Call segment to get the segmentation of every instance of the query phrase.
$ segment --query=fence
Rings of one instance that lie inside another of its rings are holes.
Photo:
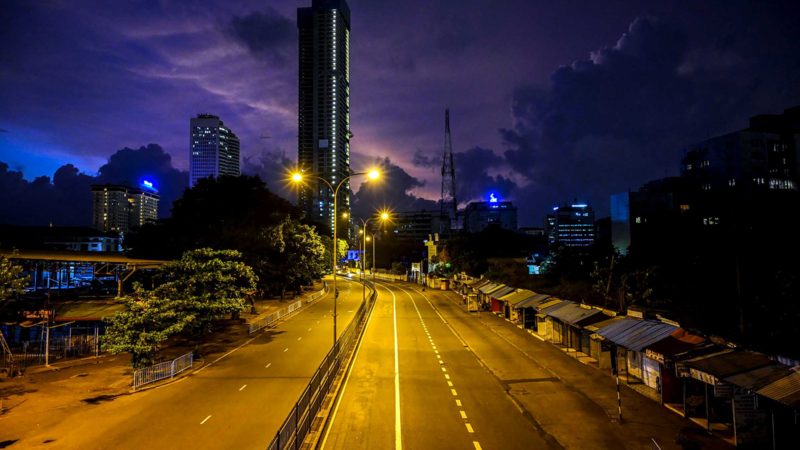
[[[305,389],[267,448],[273,450],[299,449],[308,433],[325,397],[329,393],[332,382],[341,368],[345,356],[352,350],[363,330],[369,313],[374,304],[375,290],[371,283],[365,283],[373,290],[366,303],[361,304],[353,320],[333,347],[328,353],[312,377]]]
[[[152,366],[136,370],[133,375],[133,389],[136,390],[145,385],[151,383],[167,378],[171,378],[185,370],[192,367],[193,363],[193,352],[189,352],[172,360],[156,364]]]
[[[278,321],[296,311],[303,306],[303,300],[299,300],[291,304],[287,307],[249,324],[249,334],[252,334],[261,329],[272,326]],[[313,294],[306,300],[306,304],[308,304],[319,299],[325,294],[326,290],[324,289]]]
[[[2,349],[2,355],[0,355],[0,369],[7,369],[24,370],[28,367],[91,355],[99,354],[101,337],[93,335],[74,335],[72,336],[64,336],[50,339],[46,349],[46,340],[24,341],[9,348],[11,354],[9,355],[6,349]]]

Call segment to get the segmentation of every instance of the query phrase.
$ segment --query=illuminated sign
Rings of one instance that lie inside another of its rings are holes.
[[[496,203],[498,202],[498,198],[496,197],[494,193],[490,193],[489,198],[489,202],[492,203]]]
[[[143,186],[149,189],[154,189],[154,186],[152,182],[148,180],[143,180],[142,183]]]

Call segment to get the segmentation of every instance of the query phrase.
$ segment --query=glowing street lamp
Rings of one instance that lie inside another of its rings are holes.
[[[362,172],[352,173],[338,182],[335,188],[328,180],[316,174],[306,174],[301,171],[296,171],[290,175],[290,180],[296,184],[302,183],[306,178],[320,181],[329,187],[333,194],[334,203],[333,206],[333,228],[332,233],[333,237],[332,242],[332,270],[334,297],[333,320],[333,341],[335,346],[338,340],[337,331],[337,311],[338,291],[336,285],[336,274],[338,246],[337,243],[337,235],[338,193],[339,189],[344,185],[346,181],[353,177],[363,175],[367,175],[369,179],[376,180],[380,177],[380,172],[376,169],[372,169],[367,172]]]

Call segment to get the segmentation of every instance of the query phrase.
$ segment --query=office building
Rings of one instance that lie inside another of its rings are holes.
[[[307,173],[312,173],[328,181],[334,188],[350,174],[350,133],[349,72],[350,10],[345,0],[312,0],[312,6],[297,9],[297,23],[299,34],[298,159],[299,168]],[[299,205],[309,218],[333,228],[333,193],[326,184],[317,180],[308,180],[300,190],[298,198]],[[350,213],[350,188],[348,179],[339,191],[338,205],[339,213]]]
[[[120,185],[92,185],[93,211],[93,217],[92,224],[95,229],[105,232],[125,233],[144,224],[155,222],[158,217],[158,211],[159,195],[147,181],[143,188],[136,188]]]
[[[420,241],[426,240],[430,234],[439,233],[443,229],[449,230],[449,217],[442,216],[439,212],[427,211],[411,211],[407,212],[396,212],[392,213],[392,219],[388,227],[397,239]]]
[[[594,244],[596,235],[595,224],[595,217],[593,209],[588,204],[570,204],[554,207],[552,214],[548,214],[546,226],[549,245],[561,245],[569,247],[579,247],[590,246]]]
[[[510,201],[501,201],[492,193],[488,201],[469,203],[464,210],[464,225],[463,229],[468,233],[476,233],[485,229],[490,226],[498,226],[500,228],[517,231],[517,209]]]
[[[800,136],[800,106],[786,110],[783,115],[761,115],[752,117],[748,128],[709,139],[690,146],[681,163],[681,176],[693,181],[698,189],[704,191],[736,191],[740,193],[754,194],[765,191],[798,190],[798,168],[797,147]]]
[[[195,118],[190,119],[190,187],[194,187],[200,178],[217,177],[225,175],[240,176],[240,146],[238,137],[230,128],[226,127],[219,117],[208,114],[200,114]]]

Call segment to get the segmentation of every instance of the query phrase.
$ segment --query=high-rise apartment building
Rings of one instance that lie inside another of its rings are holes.
[[[93,228],[105,232],[111,232],[126,233],[132,229],[140,227],[145,224],[155,222],[158,217],[159,194],[153,189],[148,187],[136,188],[120,185],[105,184],[107,185],[92,185],[93,209]]]
[[[312,7],[297,8],[297,21],[299,36],[298,162],[301,170],[314,174],[326,180],[334,187],[350,174],[349,71],[350,10],[345,0],[312,0]],[[325,183],[315,180],[311,180],[299,191],[299,205],[305,212],[308,218],[332,227],[334,218],[333,205],[333,194]],[[339,191],[338,206],[340,213],[350,213],[350,188],[348,179]]]
[[[194,186],[198,180],[208,177],[218,177],[223,175],[240,176],[240,145],[239,140],[235,133],[229,128],[216,116],[208,114],[200,114],[195,118],[190,119],[190,187]]]

